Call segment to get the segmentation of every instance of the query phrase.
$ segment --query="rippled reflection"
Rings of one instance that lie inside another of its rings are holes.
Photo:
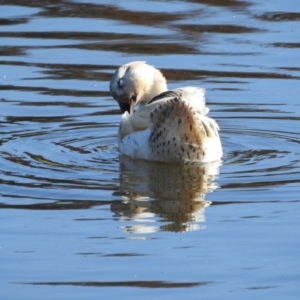
[[[158,230],[180,232],[204,228],[199,224],[205,221],[204,210],[209,206],[211,202],[205,200],[205,194],[211,192],[218,187],[212,182],[219,173],[220,162],[200,165],[176,165],[152,163],[141,161],[134,161],[121,155],[120,160],[120,191],[116,194],[123,197],[124,201],[114,202],[111,206],[111,210],[117,214],[120,218],[125,219],[135,220],[137,224],[123,228],[126,232],[133,233],[139,233],[154,232]],[[151,226],[151,221],[147,225],[147,219],[150,220],[156,215],[167,223],[159,228],[155,224]]]

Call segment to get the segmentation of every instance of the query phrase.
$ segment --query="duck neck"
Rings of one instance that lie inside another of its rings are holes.
[[[142,106],[148,103],[149,102],[155,97],[163,92],[167,91],[168,90],[167,87],[166,80],[163,76],[161,72],[157,70],[155,70],[153,74],[153,78],[145,88],[144,93],[139,102],[140,105]]]

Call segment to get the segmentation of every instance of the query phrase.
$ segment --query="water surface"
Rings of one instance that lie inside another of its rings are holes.
[[[95,1],[91,0],[63,1],[3,0],[0,5],[0,215],[1,222],[0,241],[0,299],[98,299],[102,297],[185,299],[251,299],[255,298],[297,299],[300,291],[299,225],[300,159],[299,143],[300,95],[300,7],[298,1],[189,1]],[[182,166],[133,161],[119,155],[117,147],[117,132],[120,114],[108,91],[110,77],[118,66],[133,60],[144,60],[160,69],[168,80],[169,88],[184,86],[201,86],[205,88],[210,115],[219,122],[225,158],[221,164]]]

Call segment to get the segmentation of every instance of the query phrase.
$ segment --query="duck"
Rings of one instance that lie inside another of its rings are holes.
[[[109,87],[111,95],[118,102],[122,116],[118,132],[118,146],[121,154],[136,159],[168,163],[207,163],[221,160],[223,153],[219,133],[219,127],[216,121],[206,115],[210,110],[205,106],[205,89],[198,87],[183,87],[168,91],[166,80],[161,71],[143,61],[134,61],[121,66],[113,73]]]

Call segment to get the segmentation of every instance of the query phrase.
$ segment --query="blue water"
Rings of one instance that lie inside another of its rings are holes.
[[[3,0],[0,5],[0,223],[0,299],[97,299],[101,298],[186,299],[251,299],[255,298],[298,299],[300,275],[299,241],[300,179],[299,123],[300,119],[299,84],[300,7],[297,1],[180,1],[57,1]],[[117,133],[120,116],[118,105],[109,94],[108,88],[111,75],[119,65],[135,60],[144,60],[160,69],[168,80],[169,89],[184,86],[201,86],[205,88],[210,115],[220,124],[224,156],[222,165],[211,164],[203,166],[178,166],[132,161],[118,154]]]

